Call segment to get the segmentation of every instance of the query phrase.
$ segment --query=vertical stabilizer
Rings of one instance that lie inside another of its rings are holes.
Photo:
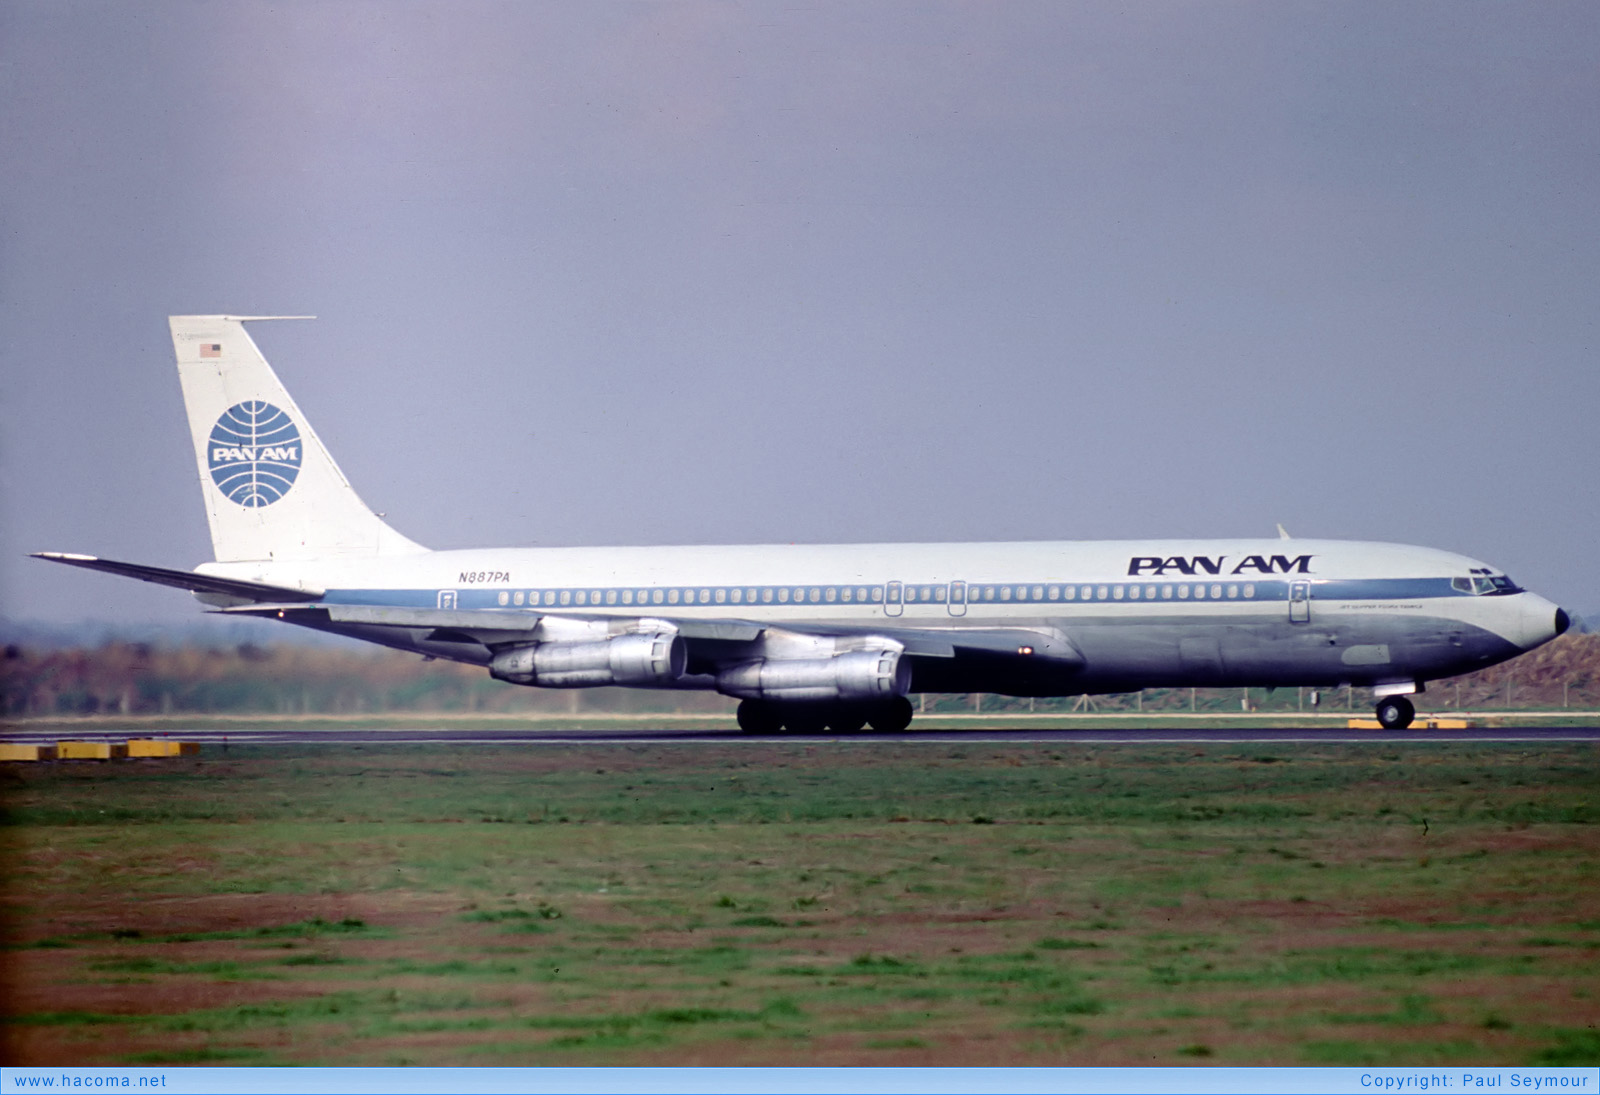
[[[416,554],[426,550],[390,528],[361,501],[242,325],[246,320],[288,317],[172,316],[169,320],[216,559],[226,561]]]

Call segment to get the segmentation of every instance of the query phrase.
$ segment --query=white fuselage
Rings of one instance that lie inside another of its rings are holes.
[[[201,572],[322,592],[325,603],[600,619],[668,617],[674,620],[747,621],[775,631],[846,633],[1018,628],[1059,635],[1082,662],[1025,672],[1010,664],[920,662],[914,688],[1053,694],[1193,683],[1305,684],[1420,682],[1503,660],[1551,638],[1559,629],[1554,604],[1510,586],[1500,573],[1470,558],[1428,548],[1346,541],[1265,539],[1257,540],[477,549],[427,552],[405,556],[204,565]],[[443,656],[482,660],[459,650],[440,649]]]

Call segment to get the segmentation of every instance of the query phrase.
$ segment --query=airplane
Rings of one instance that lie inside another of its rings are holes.
[[[185,571],[49,551],[34,557],[188,590],[214,612],[279,620],[433,657],[480,665],[501,682],[545,688],[623,687],[713,690],[739,700],[736,723],[746,733],[903,732],[913,719],[912,693],[988,693],[1037,697],[1121,693],[1156,687],[1231,686],[1371,687],[1382,726],[1406,728],[1426,683],[1502,662],[1555,638],[1569,628],[1569,614],[1483,562],[1441,550],[1382,543],[1279,537],[1263,539],[427,550],[392,528],[360,499],[245,329],[247,321],[312,317],[170,316],[170,326],[216,560]]]

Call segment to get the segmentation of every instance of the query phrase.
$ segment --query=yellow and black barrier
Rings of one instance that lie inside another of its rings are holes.
[[[130,739],[125,742],[95,741],[59,741],[52,745],[11,743],[0,743],[0,761],[109,760],[130,758],[145,759],[197,755],[200,751],[200,743],[160,739]]]
[[[1408,729],[1419,730],[1429,730],[1466,729],[1472,726],[1471,720],[1459,718],[1445,718],[1418,716]],[[1348,729],[1365,729],[1372,730],[1385,729],[1377,719],[1360,719],[1352,718],[1347,721]]]

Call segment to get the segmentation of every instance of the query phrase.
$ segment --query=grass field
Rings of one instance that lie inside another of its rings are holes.
[[[739,741],[723,745],[252,748],[159,762],[9,766],[2,770],[4,1060],[9,1064],[229,1063],[426,1064],[1592,1064],[1600,1059],[1600,752],[1591,746],[1019,746]]]

